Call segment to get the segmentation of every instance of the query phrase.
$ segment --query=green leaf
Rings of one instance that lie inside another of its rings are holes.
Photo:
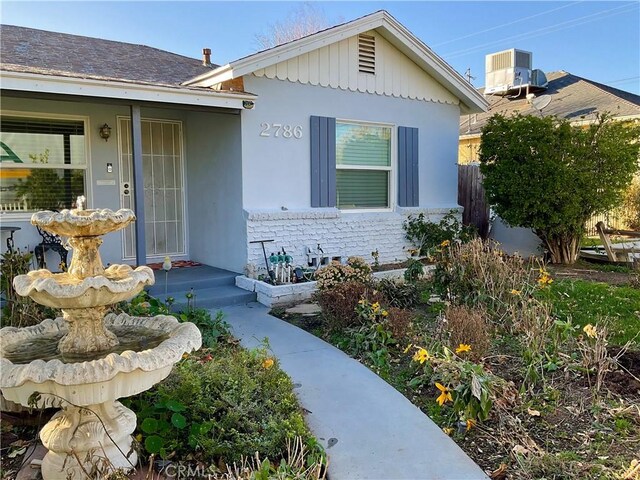
[[[156,435],[151,435],[145,439],[144,443],[146,450],[150,453],[156,454],[160,453],[160,452],[163,447],[165,442],[164,439]]]
[[[186,406],[181,403],[175,400],[168,400],[166,403],[166,408],[174,412],[181,412],[186,410]]]
[[[157,432],[158,428],[158,422],[156,419],[152,418],[145,418],[141,424],[141,428],[143,432],[148,434]]]
[[[187,425],[187,421],[185,417],[179,413],[174,413],[171,418],[171,422],[176,428],[181,429],[185,428]]]

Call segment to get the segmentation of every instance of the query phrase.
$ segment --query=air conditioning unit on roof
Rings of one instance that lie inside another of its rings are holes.
[[[497,95],[516,94],[527,91],[527,87],[538,91],[546,87],[547,81],[543,72],[539,70],[532,70],[532,53],[526,51],[515,49],[511,49],[491,54],[486,56],[485,75],[485,95],[492,94]]]

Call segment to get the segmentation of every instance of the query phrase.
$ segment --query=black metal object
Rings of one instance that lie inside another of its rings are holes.
[[[14,232],[21,229],[21,227],[9,226],[0,226],[0,231],[6,231],[10,232],[8,238],[7,236],[6,242],[7,248],[9,252],[13,252],[14,250],[14,241],[13,236]]]
[[[274,242],[274,238],[269,240],[261,240],[251,241],[248,243],[260,243],[262,247],[265,264],[268,273],[271,280],[271,281],[275,283],[275,272],[270,268],[268,260],[266,254],[266,252],[264,244],[267,243]]]
[[[37,260],[38,268],[42,269],[46,267],[45,256],[45,252],[48,250],[52,250],[58,253],[61,259],[61,266],[63,271],[67,271],[67,259],[68,251],[62,244],[62,242],[59,236],[47,232],[38,227],[36,227],[42,239],[41,243],[35,246],[34,250],[34,254]]]

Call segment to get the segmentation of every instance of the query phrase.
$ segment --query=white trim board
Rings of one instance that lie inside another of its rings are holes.
[[[243,109],[243,100],[256,100],[256,95],[241,93],[229,93],[210,90],[199,90],[174,87],[151,85],[143,85],[123,82],[107,81],[69,77],[7,71],[0,71],[1,86],[3,90],[10,90],[70,95],[77,95],[101,98],[124,99],[134,101],[143,101],[237,109]]]

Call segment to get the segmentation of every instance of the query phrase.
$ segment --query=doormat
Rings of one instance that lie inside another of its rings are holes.
[[[179,260],[175,261],[172,261],[172,269],[191,267],[199,266],[203,265],[201,263],[189,260]],[[162,270],[163,261],[157,263],[153,263],[146,265],[153,270]]]

